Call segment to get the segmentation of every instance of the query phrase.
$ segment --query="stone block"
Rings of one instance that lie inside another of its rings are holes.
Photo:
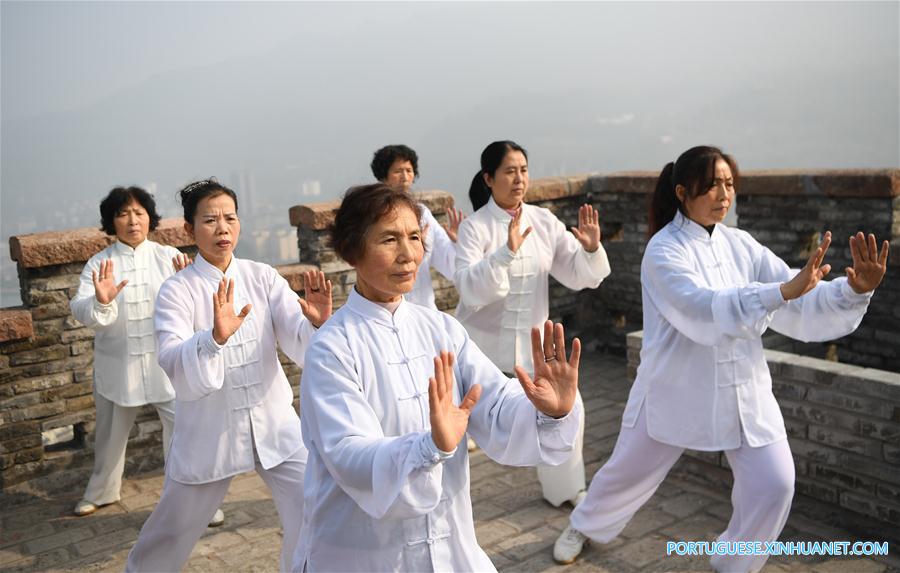
[[[868,438],[832,427],[810,424],[808,434],[808,438],[812,441],[831,446],[842,450],[857,453],[875,459],[882,459],[882,446],[881,442],[875,439]]]
[[[875,417],[889,420],[893,412],[893,406],[883,400],[853,395],[843,392],[838,392],[828,389],[811,387],[807,395],[808,401],[866,415],[866,417]]]
[[[84,263],[92,256],[113,242],[113,238],[93,227],[15,236],[10,238],[10,257],[19,263],[20,267],[28,269],[75,263]],[[149,235],[151,239],[161,243],[179,247],[193,245],[193,240],[183,229],[183,220],[179,218],[162,219],[156,230]]]
[[[69,355],[67,346],[61,345],[50,346],[18,352],[10,355],[10,366],[28,365],[38,363],[42,363],[65,358]]]
[[[16,340],[31,338],[34,334],[34,330],[31,313],[27,310],[4,309],[0,311],[0,343]]]
[[[60,342],[64,344],[68,344],[75,342],[90,340],[91,342],[94,338],[94,331],[89,328],[79,328],[72,330],[66,330],[60,334]]]
[[[61,386],[68,384],[72,382],[73,377],[71,372],[66,371],[59,373],[36,377],[23,379],[18,380],[11,385],[16,394],[23,394],[40,390],[44,390]]]

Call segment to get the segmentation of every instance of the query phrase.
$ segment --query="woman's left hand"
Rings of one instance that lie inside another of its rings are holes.
[[[846,268],[848,282],[855,292],[860,294],[872,291],[877,288],[885,275],[889,249],[889,243],[886,239],[882,245],[881,254],[878,253],[875,235],[869,234],[867,240],[862,232],[858,232],[855,236],[851,236],[849,240],[853,266]]]
[[[566,361],[566,353],[564,331],[562,324],[555,324],[548,320],[544,325],[544,338],[542,343],[540,330],[534,327],[531,333],[534,368],[534,379],[530,378],[523,368],[515,366],[515,373],[528,398],[538,410],[548,416],[558,418],[567,415],[575,404],[578,387],[578,368],[580,360],[581,346],[579,339],[574,339],[570,358]]]
[[[304,315],[314,326],[318,328],[332,315],[332,282],[326,279],[323,271],[306,271],[304,275],[304,298],[297,299]]]
[[[449,222],[449,226],[445,227],[445,230],[451,240],[455,243],[457,242],[458,234],[458,230],[461,222],[466,218],[461,209],[456,209],[452,206],[447,210],[447,214]]]
[[[592,253],[598,250],[600,244],[601,234],[598,211],[588,204],[584,204],[579,210],[579,223],[578,227],[571,227],[573,233],[586,251]]]

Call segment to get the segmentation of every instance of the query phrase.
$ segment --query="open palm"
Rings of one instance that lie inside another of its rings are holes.
[[[555,324],[548,320],[544,325],[543,343],[539,328],[533,328],[531,334],[534,375],[532,380],[521,366],[515,366],[515,373],[527,396],[537,410],[551,417],[562,417],[570,412],[575,403],[578,389],[578,368],[580,360],[581,346],[579,338],[573,341],[571,355],[567,361],[566,356],[564,329],[561,324]]]

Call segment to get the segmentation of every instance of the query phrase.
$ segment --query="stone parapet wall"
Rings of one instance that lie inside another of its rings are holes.
[[[796,492],[881,523],[874,530],[887,534],[889,529],[893,539],[900,539],[900,391],[900,373],[845,364],[766,349],[765,354],[773,382],[773,392],[780,405],[796,467]],[[725,455],[720,452],[702,452],[687,450],[686,455],[694,462],[682,465],[697,480],[721,487],[731,487],[732,477]],[[629,380],[633,381],[640,362],[642,331],[627,335]]]

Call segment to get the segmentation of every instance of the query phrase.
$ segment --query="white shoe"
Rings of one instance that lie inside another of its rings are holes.
[[[217,509],[213,517],[208,524],[208,527],[216,527],[220,526],[224,523],[225,517],[223,512],[221,509]]]
[[[588,540],[588,538],[569,524],[554,543],[553,557],[556,562],[562,564],[570,564],[575,561],[578,556],[582,551],[585,544]]]
[[[582,490],[577,493],[575,497],[570,500],[570,502],[573,508],[578,506],[587,496],[587,490]]]
[[[86,500],[82,500],[78,502],[73,511],[74,515],[81,517],[89,515],[95,512],[98,508],[98,506]]]
[[[478,447],[475,441],[471,437],[467,437],[467,448],[468,452],[472,452],[478,449]]]

